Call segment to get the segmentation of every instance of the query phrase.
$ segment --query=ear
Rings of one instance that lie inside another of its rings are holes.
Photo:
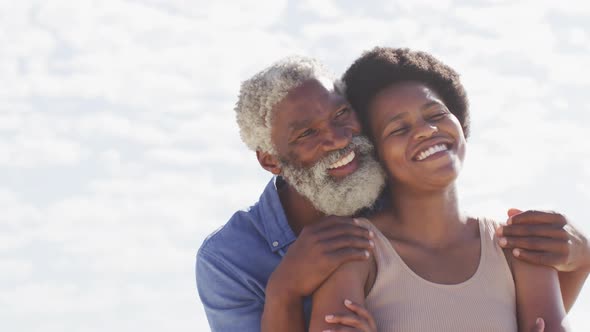
[[[269,153],[260,151],[257,150],[256,153],[259,164],[266,170],[270,172],[275,175],[277,175],[281,174],[282,169],[281,169],[279,161],[277,157]]]

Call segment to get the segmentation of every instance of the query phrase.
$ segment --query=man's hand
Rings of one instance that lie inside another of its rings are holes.
[[[324,282],[337,267],[346,262],[354,260],[364,260],[368,258],[374,246],[373,239],[373,233],[358,224],[354,218],[330,216],[315,224],[304,228],[294,243],[292,243],[281,262],[272,274],[267,285],[267,291],[281,289],[280,293],[287,296],[302,297],[310,295]]]
[[[377,326],[372,316],[364,307],[349,300],[345,300],[344,303],[351,313],[346,315],[338,314],[330,315],[326,316],[326,322],[336,324],[340,325],[324,331],[322,332],[340,332],[344,331],[367,332],[377,332]]]
[[[535,211],[531,210],[523,212],[517,209],[509,209],[507,225],[498,228],[497,233],[500,245],[505,248],[512,248],[513,255],[519,259],[535,264],[550,266],[561,272],[577,271],[590,269],[590,248],[587,238],[567,222],[567,218],[557,212]]]

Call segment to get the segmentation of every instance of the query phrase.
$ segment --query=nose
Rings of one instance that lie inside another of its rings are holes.
[[[326,151],[330,151],[342,149],[347,147],[351,142],[353,135],[353,129],[346,126],[333,125],[326,128],[324,135],[323,146]]]
[[[431,123],[424,121],[418,125],[418,126],[415,132],[414,138],[417,139],[423,139],[431,137],[434,133],[438,132],[438,127],[435,125]]]

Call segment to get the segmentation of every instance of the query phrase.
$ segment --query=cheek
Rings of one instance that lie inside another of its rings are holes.
[[[378,152],[378,156],[379,162],[383,165],[387,172],[391,176],[396,177],[395,175],[401,172],[406,159],[404,145],[396,138],[390,137],[376,144],[376,148]]]
[[[463,162],[465,158],[467,147],[466,141],[464,137],[462,136],[460,140],[459,138],[458,149],[458,154],[461,161]]]
[[[284,154],[290,163],[298,166],[299,167],[307,168],[312,166],[324,156],[318,148],[318,144],[312,141],[314,140],[309,140],[309,141],[295,146],[291,146],[285,154]]]

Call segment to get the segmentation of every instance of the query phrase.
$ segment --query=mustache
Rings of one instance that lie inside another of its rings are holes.
[[[282,176],[303,196],[310,200],[314,207],[323,213],[344,216],[351,215],[363,208],[369,207],[375,202],[385,183],[385,174],[376,160],[372,157],[373,146],[367,137],[355,136],[347,146],[339,150],[328,152],[317,162],[313,166],[303,167],[285,162],[282,166]],[[359,167],[356,171],[344,178],[336,180],[331,177],[328,172],[328,167],[351,152],[353,150],[359,160]]]

